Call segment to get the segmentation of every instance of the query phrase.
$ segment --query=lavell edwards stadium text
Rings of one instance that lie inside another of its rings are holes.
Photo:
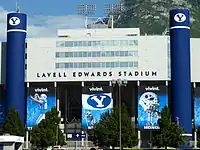
[[[107,72],[90,72],[84,71],[86,72],[72,72],[72,77],[76,77],[74,78],[81,77],[111,77],[115,75],[116,73],[116,72],[111,72],[113,71]],[[117,72],[117,75],[117,76],[121,77],[125,76],[123,77],[130,76],[157,76],[157,72],[155,71],[131,71],[133,72],[127,71],[121,71]],[[66,77],[68,76],[67,72],[48,72],[46,73],[38,73],[36,74],[37,78],[43,78],[54,77],[56,78],[63,77],[61,78]]]

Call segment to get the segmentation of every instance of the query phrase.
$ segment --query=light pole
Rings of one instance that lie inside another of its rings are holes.
[[[120,150],[122,149],[122,124],[121,109],[121,104],[122,106],[121,101],[121,86],[126,86],[128,82],[129,81],[125,80],[118,79],[116,80],[112,80],[112,84],[115,86],[117,83],[119,92],[118,94],[120,95],[118,95],[119,103],[119,143],[120,141],[119,146]]]
[[[95,13],[96,9],[96,5],[88,4],[80,4],[82,5],[78,5],[77,10],[78,14],[81,15],[85,15],[86,19],[85,17],[85,28],[87,28],[88,22],[88,15],[96,14]]]
[[[113,30],[114,26],[114,15],[117,11],[118,12],[122,10],[122,4],[106,4],[105,3],[104,8],[105,13],[110,15],[111,19],[111,27]]]

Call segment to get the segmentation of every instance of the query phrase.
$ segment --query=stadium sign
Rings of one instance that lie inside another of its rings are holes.
[[[70,73],[73,73],[70,75],[69,72],[50,72],[36,73],[36,77],[39,78],[68,78],[69,76],[73,77],[74,78],[78,78],[96,77],[128,77],[156,77],[157,75],[157,71],[120,71],[116,72],[112,71],[94,71],[75,71]]]

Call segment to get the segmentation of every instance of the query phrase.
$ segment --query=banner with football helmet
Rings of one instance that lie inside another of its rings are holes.
[[[138,88],[138,128],[141,130],[156,130],[160,129],[159,125],[158,124],[158,119],[161,117],[160,114],[163,108],[168,105],[167,87],[163,85],[153,85],[155,86],[149,85],[143,85],[139,87]]]
[[[49,111],[54,107],[56,107],[56,98],[55,87],[49,87],[41,86],[39,87],[31,87],[28,89],[27,102],[27,119],[26,124],[27,122],[27,127],[31,127],[38,124],[41,120],[45,118],[45,113]]]
[[[194,87],[194,122],[195,128],[199,128],[200,126],[200,87],[196,87],[195,89]]]
[[[110,91],[110,87],[85,87],[83,88],[82,101],[82,128],[87,129],[92,129],[94,125],[94,124],[99,122],[101,118],[101,115],[108,111],[111,111],[113,107],[113,102],[112,95]]]

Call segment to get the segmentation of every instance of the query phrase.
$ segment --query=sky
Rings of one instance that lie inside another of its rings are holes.
[[[28,32],[27,36],[30,37],[47,37],[56,36],[56,30],[59,29],[83,28],[84,26],[85,17],[83,16],[77,15],[77,13],[76,9],[78,5],[85,4],[91,4],[96,5],[96,10],[95,15],[91,16],[92,17],[98,17],[96,18],[89,18],[90,20],[94,20],[94,21],[99,17],[103,17],[107,15],[104,12],[104,5],[107,4],[118,4],[120,0],[0,0],[0,41],[5,41],[6,37],[6,17],[7,13],[15,11],[16,6],[16,2],[18,3],[20,10],[20,12],[25,13],[27,14],[28,18]]]

